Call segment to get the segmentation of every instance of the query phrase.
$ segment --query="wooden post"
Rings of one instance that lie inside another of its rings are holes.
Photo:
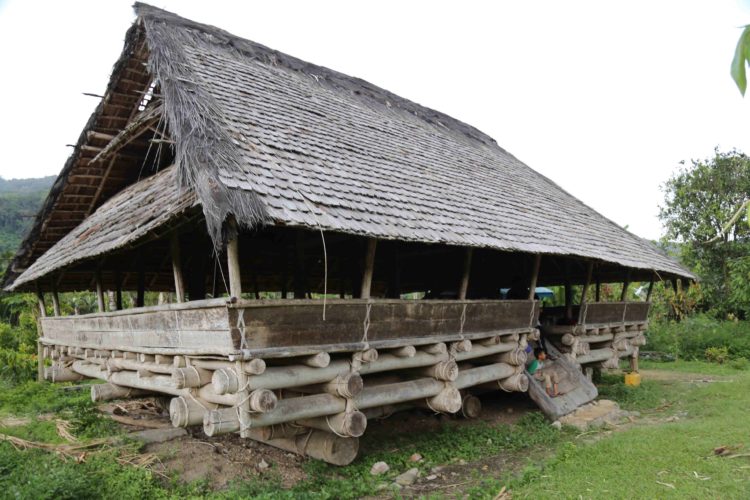
[[[56,285],[54,278],[51,278],[51,294],[53,306],[53,312],[54,316],[61,316],[61,313],[58,293]]]
[[[105,312],[105,307],[104,294],[102,282],[102,275],[101,270],[97,269],[96,274],[96,288],[97,298],[98,312],[102,313]]]
[[[37,281],[36,286],[36,291],[39,309],[40,309],[40,317],[42,318],[46,317],[46,306],[44,296],[41,286]]]
[[[473,248],[467,248],[465,252],[462,276],[459,288],[458,295],[458,300],[464,300],[466,299],[470,275],[471,269],[471,265],[473,253]]]
[[[368,299],[370,298],[375,256],[376,247],[378,239],[368,238],[367,243],[361,287],[360,298],[364,299]]]
[[[307,293],[307,281],[305,261],[304,234],[302,230],[297,230],[295,234],[294,255],[293,286],[293,291],[294,299],[304,299]]]
[[[115,286],[115,304],[116,310],[123,310],[122,292],[122,277],[119,269],[116,269],[114,274]]]
[[[139,263],[139,267],[137,277],[137,286],[136,307],[144,307],[145,303],[145,274],[144,265],[142,261]]]
[[[185,302],[185,292],[184,283],[181,265],[180,249],[179,238],[176,232],[173,232],[170,237],[170,247],[173,273],[174,277],[176,302],[179,303]],[[231,281],[231,269],[230,271],[230,283]]]
[[[532,274],[529,289],[529,300],[534,300],[535,294],[535,290],[537,285],[541,262],[542,254],[537,254],[534,261],[532,270]]]
[[[654,278],[652,277],[649,283],[646,300],[647,302],[651,300],[651,298],[653,290],[654,282]]]
[[[630,283],[630,279],[631,273],[629,269],[628,271],[625,280],[623,284],[622,292],[621,294],[620,301],[623,302],[625,301],[627,297],[627,293]]]
[[[230,234],[234,233],[227,243],[227,251],[228,269],[230,289],[230,297],[241,298],[242,291],[240,265],[239,258],[238,238],[239,236],[235,219],[231,219],[226,222],[230,227]]]
[[[595,290],[595,300],[597,303],[601,301],[601,279],[597,271]]]
[[[594,265],[593,260],[588,263],[587,269],[586,280],[582,289],[582,293],[580,302],[582,306],[586,301],[586,296],[591,283],[593,273],[593,269]]]

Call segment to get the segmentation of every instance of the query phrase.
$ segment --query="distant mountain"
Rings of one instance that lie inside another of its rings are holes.
[[[7,180],[0,177],[0,267],[0,274],[3,271],[9,257],[14,254],[30,227],[34,218],[56,177],[50,176],[42,178],[14,179]]]

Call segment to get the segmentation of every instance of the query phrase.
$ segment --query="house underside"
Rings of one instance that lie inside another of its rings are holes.
[[[512,157],[478,130],[372,86],[139,3],[138,14],[108,88],[5,277],[5,289],[38,292],[41,306],[40,372],[48,381],[105,380],[91,389],[95,401],[160,394],[170,397],[170,415],[174,426],[201,425],[208,436],[232,432],[340,465],[353,461],[368,420],[411,408],[475,417],[482,405],[478,396],[491,391],[527,391],[530,383],[543,408],[552,405],[525,371],[529,346],[548,345],[568,368],[560,386],[566,395],[550,414],[556,416],[597,395],[587,378],[593,368],[615,368],[627,358],[635,369],[647,326],[650,293],[654,280],[687,280],[693,276],[647,243],[624,231]],[[96,292],[98,313],[61,316],[58,293],[84,290]],[[566,305],[546,308],[533,295],[537,286],[562,286]],[[624,283],[619,302],[602,302],[600,289],[606,283]],[[650,282],[647,300],[629,301],[632,282]],[[509,299],[501,299],[501,288],[510,288]]]

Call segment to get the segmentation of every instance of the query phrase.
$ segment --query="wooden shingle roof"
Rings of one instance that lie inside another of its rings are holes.
[[[607,219],[497,145],[493,139],[469,125],[395,95],[366,82],[297,59],[214,28],[138,2],[136,28],[145,41],[149,73],[158,86],[166,123],[175,144],[177,171],[175,186],[194,190],[205,214],[210,234],[219,241],[225,216],[232,213],[241,225],[282,224],[382,238],[592,258],[629,267],[692,278],[692,274],[651,245]]]

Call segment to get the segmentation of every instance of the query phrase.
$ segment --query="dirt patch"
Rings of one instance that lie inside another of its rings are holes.
[[[695,382],[693,383],[708,383],[721,380],[726,380],[726,377],[714,376],[695,373],[687,373],[674,371],[654,369],[641,369],[639,371],[643,380],[666,381]]]

